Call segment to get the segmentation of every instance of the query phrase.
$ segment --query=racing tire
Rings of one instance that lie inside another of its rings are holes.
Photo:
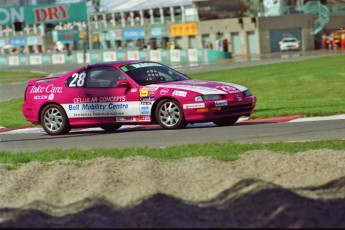
[[[180,105],[177,101],[170,99],[163,99],[163,100],[159,102],[156,108],[155,113],[156,119],[160,126],[164,129],[181,129],[186,127],[187,123],[185,119],[183,111]]]
[[[123,125],[117,124],[113,124],[109,125],[103,125],[99,127],[102,128],[104,131],[109,132],[113,132],[121,127]]]
[[[66,134],[70,131],[70,127],[68,118],[64,110],[60,105],[54,104],[50,104],[46,106],[45,106],[42,111],[40,117],[41,124],[46,133],[50,135],[61,135]]]
[[[213,121],[213,123],[217,125],[218,126],[230,126],[234,124],[238,121],[239,117],[231,117],[229,118],[221,119]]]

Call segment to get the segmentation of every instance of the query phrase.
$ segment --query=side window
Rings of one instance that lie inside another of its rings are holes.
[[[85,86],[86,78],[87,75],[85,70],[80,72],[75,73],[69,78],[68,79],[66,83],[68,87],[74,88],[77,87],[83,87]]]
[[[91,70],[88,79],[87,77],[87,82],[86,87],[107,88],[116,87],[116,83],[117,81],[122,79],[126,79],[121,73],[121,72],[114,68],[110,67],[96,67]]]

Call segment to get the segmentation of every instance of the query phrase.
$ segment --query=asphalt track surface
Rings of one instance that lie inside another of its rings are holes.
[[[345,120],[343,115],[334,119],[298,120],[297,117],[290,117],[273,119],[257,120],[253,121],[249,120],[241,120],[233,126],[225,127],[219,127],[215,126],[211,123],[190,125],[185,129],[177,130],[163,130],[158,126],[126,126],[113,133],[106,133],[97,128],[93,129],[73,130],[68,135],[58,136],[50,136],[44,133],[42,129],[0,130],[0,150],[4,151],[19,152],[43,150],[79,148],[81,149],[102,148],[158,147],[162,148],[170,146],[201,143],[233,142],[240,143],[271,142],[281,141],[286,142],[311,141],[318,140],[345,140]],[[185,73],[202,72],[223,69],[239,68],[248,66],[269,64],[286,61],[294,61],[321,56],[334,55],[345,55],[344,51],[315,51],[308,53],[293,52],[295,53],[273,54],[267,57],[240,58],[222,61],[206,65],[171,65],[175,68]],[[4,84],[0,85],[0,101],[21,97],[23,94],[26,83],[18,83],[16,84]],[[55,66],[38,68],[34,66],[26,67],[16,67],[15,70],[22,70],[41,71],[54,74],[69,70],[77,66],[66,65],[62,66]],[[7,67],[0,70],[13,70],[13,67]]]

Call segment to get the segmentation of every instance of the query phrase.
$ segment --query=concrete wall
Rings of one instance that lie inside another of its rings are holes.
[[[333,30],[345,29],[345,15],[341,16],[333,16],[331,17],[328,25],[328,29]]]
[[[232,34],[237,33],[239,34],[241,41],[241,45],[240,49],[241,51],[241,55],[248,55],[248,46],[246,37],[248,32],[253,32],[258,38],[258,32],[257,25],[255,20],[249,17],[245,18],[241,18],[243,23],[241,24],[239,18],[224,19],[214,20],[203,21],[198,23],[198,28],[199,32],[198,36],[201,37],[196,41],[198,41],[201,49],[201,38],[203,34],[210,34],[210,40],[213,45],[214,49],[216,49],[216,41],[218,32],[222,33],[224,38],[228,39],[229,43],[229,52],[233,53],[232,46],[231,47]],[[259,47],[259,41],[257,38],[257,42],[256,46]]]
[[[296,29],[301,31],[301,37],[302,49],[309,50],[314,49],[314,41],[313,28],[316,17],[312,15],[297,14],[295,15],[288,15],[276,17],[262,17],[258,18],[259,35],[260,45],[260,49],[261,53],[268,53],[272,52],[271,41],[272,38],[270,38],[271,31],[277,30],[292,29]]]

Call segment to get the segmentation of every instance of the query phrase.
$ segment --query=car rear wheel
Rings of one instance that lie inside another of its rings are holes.
[[[231,118],[227,118],[213,121],[213,123],[219,126],[229,126],[234,124],[238,121],[239,117],[229,117]]]
[[[41,117],[40,118],[43,129],[50,135],[58,135],[67,134],[70,130],[69,122],[66,114],[64,110],[61,106],[55,104],[51,104],[46,106],[45,106],[41,113]]]
[[[111,125],[104,125],[100,126],[104,131],[108,132],[112,132],[120,128],[122,125],[118,124],[113,124]]]
[[[155,114],[156,116],[157,121],[162,128],[165,129],[178,129],[186,127],[187,123],[184,116],[183,111],[181,107],[177,101],[170,99],[164,99],[158,103]]]

